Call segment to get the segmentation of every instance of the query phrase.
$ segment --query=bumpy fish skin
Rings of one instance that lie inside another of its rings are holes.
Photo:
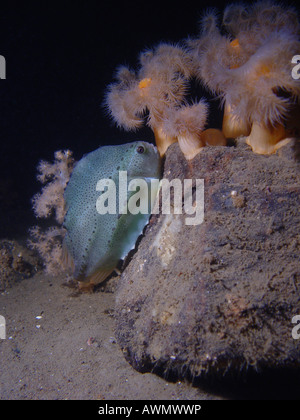
[[[67,211],[64,222],[64,226],[67,230],[64,242],[65,247],[74,264],[74,277],[81,281],[86,281],[95,283],[103,281],[114,269],[117,265],[119,260],[124,258],[134,246],[144,227],[148,222],[150,214],[118,214],[118,201],[117,202],[117,214],[99,214],[96,208],[96,203],[100,193],[95,189],[99,179],[111,179],[115,182],[117,189],[116,197],[118,198],[119,171],[127,171],[128,181],[136,178],[143,179],[149,184],[151,179],[161,179],[161,161],[156,148],[151,144],[144,142],[135,142],[116,146],[104,146],[84,156],[77,164],[74,169],[64,195]]]

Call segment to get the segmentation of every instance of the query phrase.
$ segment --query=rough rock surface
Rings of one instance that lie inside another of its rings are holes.
[[[204,148],[190,164],[186,162],[176,143],[168,149],[164,170],[164,179],[183,178],[205,179],[205,213],[204,222],[196,226],[186,226],[185,221],[186,215],[153,215],[136,253],[122,274],[116,294],[117,339],[130,363],[139,371],[175,372],[180,375],[196,377],[218,373],[247,371],[251,366],[255,369],[288,367],[294,369],[300,366],[300,341],[292,338],[292,317],[300,313],[300,264],[299,260],[300,236],[300,184],[299,143],[295,140],[271,156],[255,155],[241,138],[234,147],[224,147]]]
[[[4,291],[20,280],[30,277],[40,271],[43,265],[37,255],[19,242],[15,240],[1,239],[0,242],[0,293]]]

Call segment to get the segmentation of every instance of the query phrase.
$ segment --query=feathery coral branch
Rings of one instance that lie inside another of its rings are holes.
[[[59,151],[55,152],[55,158],[53,164],[46,161],[41,161],[38,166],[38,172],[37,179],[45,185],[42,189],[41,193],[37,193],[32,200],[33,207],[36,217],[41,218],[48,218],[53,215],[59,226],[53,226],[44,231],[38,226],[32,227],[29,231],[30,237],[28,241],[29,247],[37,251],[42,258],[45,268],[46,273],[54,276],[62,271],[63,256],[62,249],[62,241],[65,234],[65,229],[61,226],[63,222],[66,210],[65,208],[64,191],[70,178],[74,162],[71,151],[68,150],[64,151]]]

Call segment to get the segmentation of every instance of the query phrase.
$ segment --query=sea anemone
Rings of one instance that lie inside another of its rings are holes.
[[[221,35],[218,26],[218,18],[216,9],[211,9],[205,12],[200,22],[201,33],[200,38],[194,40],[189,38],[188,43],[195,62],[195,69],[196,76],[204,86],[215,95],[219,95],[223,99],[224,105],[224,113],[222,130],[226,138],[236,137],[243,134],[245,135],[249,134],[250,130],[249,124],[243,121],[239,121],[236,116],[232,113],[231,106],[224,100],[223,93],[224,89],[223,70],[228,69],[237,68],[246,61],[250,54],[248,50],[242,54],[240,45],[237,40],[232,40],[228,37]]]
[[[141,127],[145,122],[153,130],[157,147],[161,156],[164,156],[167,149],[171,144],[178,141],[181,149],[187,160],[191,160],[205,144],[224,145],[225,140],[216,129],[209,133],[210,142],[206,143],[205,139],[201,137],[207,119],[208,107],[205,101],[201,100],[197,103],[189,105],[186,98],[190,80],[195,72],[193,57],[184,48],[178,45],[162,44],[155,48],[141,53],[139,57],[139,68],[137,72],[131,70],[126,67],[120,67],[116,75],[117,82],[113,83],[108,86],[105,103],[110,115],[119,127],[129,130],[135,130]]]
[[[233,113],[237,120],[251,125],[251,131],[247,138],[247,142],[256,153],[269,154],[277,150],[284,143],[280,143],[286,136],[283,124],[288,115],[294,97],[300,97],[300,84],[291,77],[292,66],[291,59],[295,53],[295,49],[300,48],[300,43],[296,42],[293,35],[281,30],[270,35],[265,42],[249,59],[244,65],[234,69],[226,69],[224,73],[224,80],[226,84],[224,91],[225,102],[231,107]],[[289,94],[280,94],[285,92]]]
[[[250,6],[238,3],[229,4],[225,9],[223,15],[223,26],[230,35],[235,38],[240,38],[244,34],[249,37],[251,33],[251,44],[249,48],[255,48],[255,37],[257,43],[261,43],[263,37],[267,36],[275,30],[288,29],[290,33],[297,34],[299,30],[299,25],[297,11],[291,6],[286,7],[271,0],[260,0]]]
[[[198,63],[198,76],[210,90],[217,94],[222,98],[224,105],[223,130],[226,137],[248,136],[246,140],[255,153],[270,154],[286,143],[286,132],[284,128],[284,123],[289,114],[290,107],[300,95],[300,83],[291,77],[292,67],[292,57],[300,50],[299,35],[299,24],[294,8],[285,8],[269,1],[256,2],[248,11],[240,5],[228,5],[224,12],[223,24],[229,33],[229,37],[221,35],[217,27],[217,21],[214,15],[205,18],[200,39],[190,43],[195,59]],[[207,25],[207,21],[214,24]]]
[[[153,130],[157,146],[161,155],[163,155],[170,144],[174,143],[177,139],[165,132],[162,128],[165,118],[166,113],[171,109],[178,108],[182,103],[186,94],[189,79],[191,75],[192,63],[191,57],[187,53],[182,47],[162,43],[155,48],[141,53],[139,57],[139,68],[137,72],[131,70],[123,66],[118,69],[116,76],[117,82],[108,86],[105,102],[107,108],[111,116],[118,126],[128,130],[135,130],[141,127],[144,123],[147,114],[146,124]]]
[[[202,99],[198,103],[182,106],[176,110],[171,110],[167,113],[165,121],[163,125],[163,131],[169,133],[172,137],[177,138],[180,147],[187,160],[192,160],[199,152],[203,147],[208,146],[226,145],[226,139],[220,131],[221,130],[211,129],[204,130],[208,113],[208,105],[206,101]]]
[[[192,160],[205,144],[201,137],[206,122],[208,111],[208,106],[204,100],[199,101],[201,102],[190,105],[182,106],[176,110],[169,110],[165,117],[165,121],[163,125],[163,132],[169,133],[173,138],[177,138],[180,147],[187,160]]]

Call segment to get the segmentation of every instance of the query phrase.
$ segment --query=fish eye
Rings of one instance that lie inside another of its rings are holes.
[[[136,153],[143,154],[145,152],[145,148],[142,146],[138,146],[136,150],[138,152]]]

